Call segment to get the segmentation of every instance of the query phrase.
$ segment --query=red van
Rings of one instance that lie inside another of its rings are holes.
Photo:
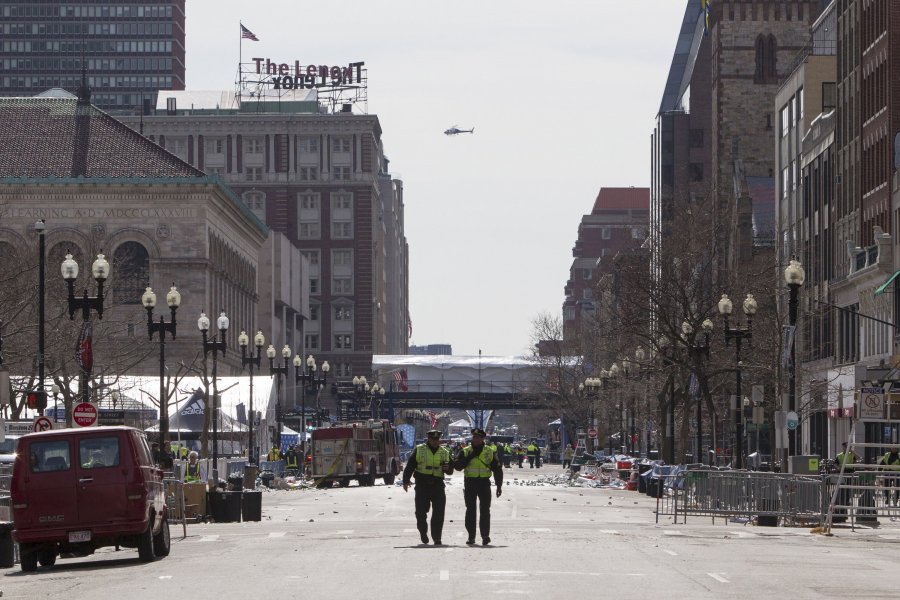
[[[162,473],[153,462],[145,434],[133,428],[117,426],[58,430],[24,435],[19,439],[10,492],[13,511],[14,539],[18,542],[22,572],[35,571],[39,562],[44,567],[53,566],[59,554],[90,555],[99,547],[116,545],[137,548],[140,560],[146,562],[169,555],[170,537]]]

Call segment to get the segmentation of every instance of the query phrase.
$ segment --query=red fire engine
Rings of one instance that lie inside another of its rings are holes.
[[[372,486],[377,478],[382,478],[387,485],[393,484],[396,476],[400,473],[400,465],[398,433],[389,421],[371,419],[366,421],[339,423],[331,427],[315,429],[311,435],[312,475],[319,487],[327,487],[336,481],[343,487],[348,486],[351,480],[356,480],[360,486]]]

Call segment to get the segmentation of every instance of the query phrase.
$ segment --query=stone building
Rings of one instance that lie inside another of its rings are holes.
[[[169,317],[164,295],[174,281],[182,295],[177,340],[167,342],[167,363],[173,372],[178,365],[195,366],[201,347],[196,322],[201,311],[206,311],[212,320],[223,309],[232,321],[226,338],[230,351],[218,361],[220,375],[238,374],[237,337],[240,330],[271,329],[280,317],[265,316],[271,323],[263,323],[256,313],[260,297],[273,298],[270,307],[287,301],[295,313],[303,310],[304,299],[272,289],[276,277],[261,270],[281,271],[281,260],[259,258],[269,244],[282,249],[286,241],[267,242],[270,230],[218,177],[206,175],[91,105],[87,96],[76,98],[0,98],[0,219],[0,269],[10,277],[0,300],[0,316],[5,324],[4,350],[14,366],[29,368],[35,349],[37,239],[33,223],[46,220],[48,329],[48,345],[59,343],[51,370],[72,369],[70,339],[81,318],[70,324],[64,311],[65,291],[59,269],[65,253],[71,253],[81,266],[76,290],[96,288],[89,269],[95,253],[104,252],[113,268],[106,286],[106,307],[102,321],[95,321],[95,329],[107,337],[96,343],[95,374],[157,374],[157,344],[146,341],[146,314],[140,303],[145,286],[151,285],[159,296],[155,315]],[[291,272],[304,273],[298,257],[290,263]],[[121,362],[124,355],[133,358],[130,363]]]

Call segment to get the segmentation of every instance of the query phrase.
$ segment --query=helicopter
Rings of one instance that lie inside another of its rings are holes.
[[[464,133],[474,133],[474,127],[468,130],[460,129],[455,125],[450,128],[444,131],[444,134],[449,136]]]

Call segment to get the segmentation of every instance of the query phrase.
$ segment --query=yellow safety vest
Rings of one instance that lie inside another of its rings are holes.
[[[490,466],[493,461],[494,456],[494,452],[489,446],[485,445],[480,454],[469,461],[464,470],[464,477],[485,478],[489,478],[492,473]],[[464,454],[467,458],[473,451],[472,446],[467,446],[464,450]]]
[[[193,464],[187,463],[186,465],[185,482],[190,482],[201,481],[200,462]]]
[[[836,462],[838,466],[843,465],[845,460],[847,461],[847,464],[852,464],[855,460],[855,455],[851,452],[845,453],[841,452],[836,455]]]
[[[296,468],[298,465],[298,458],[296,454],[290,455],[292,454],[286,454],[286,466],[289,468]]]
[[[900,465],[900,455],[898,455],[898,459],[893,462],[889,462],[889,458],[891,454],[890,451],[883,456],[883,463],[886,465],[892,466],[896,465]]]
[[[444,479],[444,466],[450,462],[450,455],[449,450],[444,447],[440,447],[433,453],[427,444],[421,444],[416,447],[416,468],[414,472],[435,477],[440,479]]]
[[[528,453],[534,454],[537,450],[537,446],[530,444],[527,448]]]

